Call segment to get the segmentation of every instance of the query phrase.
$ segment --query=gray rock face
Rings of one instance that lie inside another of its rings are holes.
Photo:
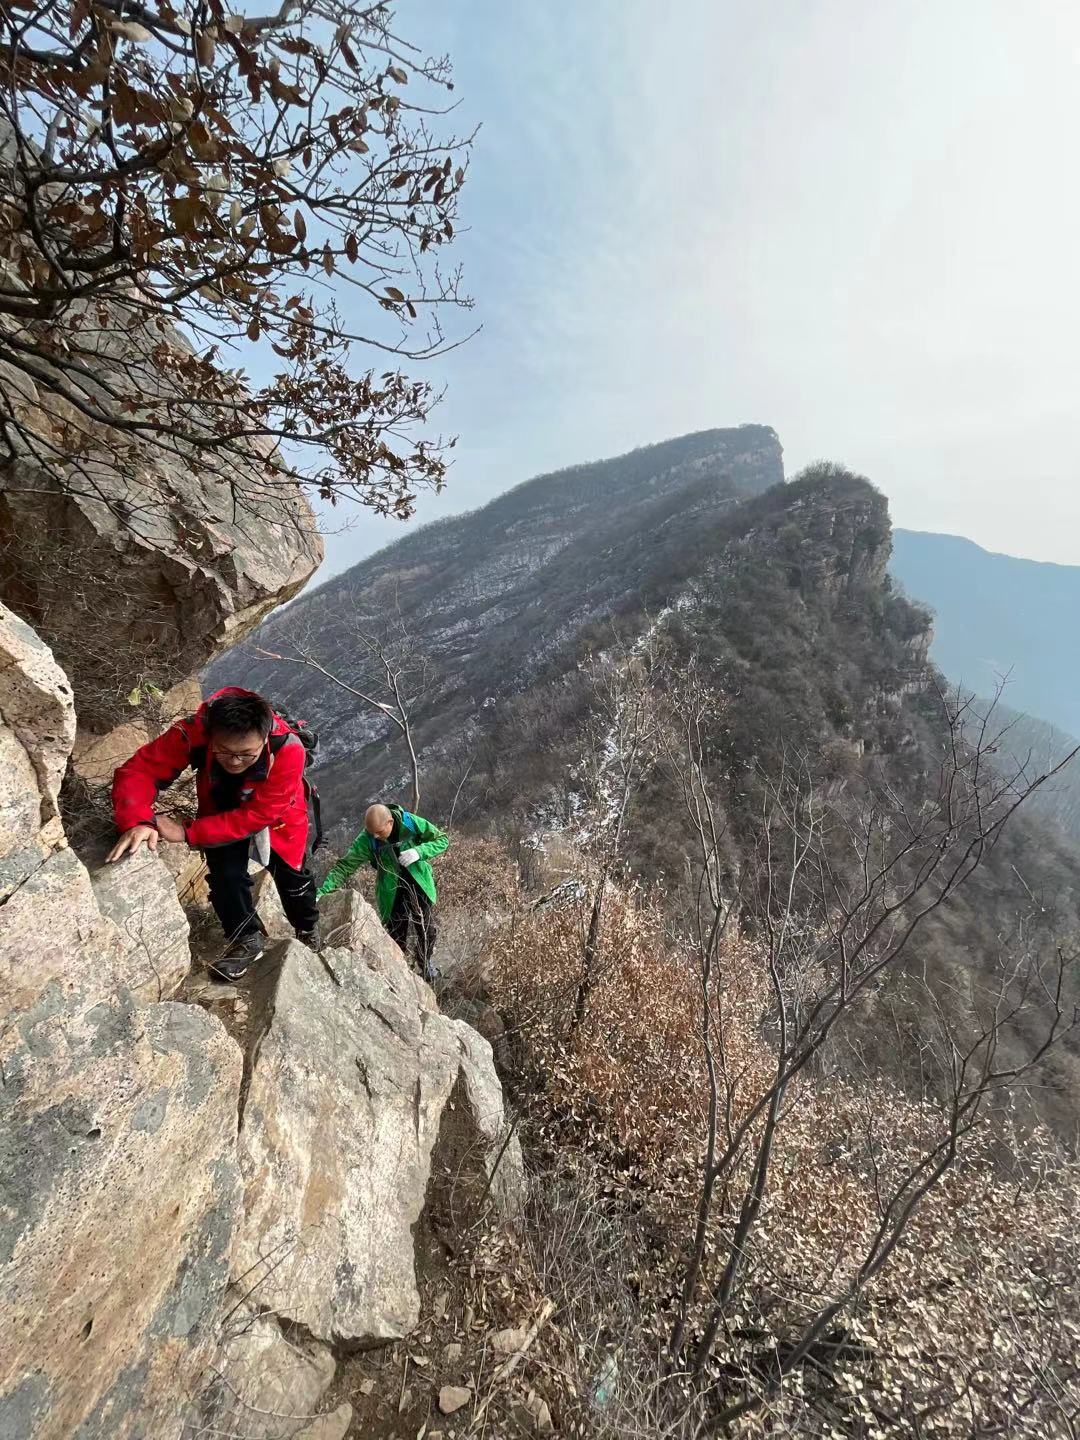
[[[117,931],[101,917],[85,868],[66,847],[57,801],[65,763],[73,741],[75,724],[70,685],[46,646],[12,613],[0,606],[0,905],[0,1018],[8,1016],[8,1025],[0,1025],[0,1059],[15,1046],[15,1022],[23,1039],[32,1034],[37,1052],[57,1047],[55,1017],[77,998],[84,1010],[116,993],[122,982],[122,957]]]
[[[240,1055],[216,1022],[191,1006],[158,1005],[142,1010],[102,1003],[84,1018],[81,1034],[69,1029],[70,1065],[66,1070],[24,1055],[0,1093],[0,1432],[9,1440],[102,1440],[177,1433],[184,1405],[211,1353],[219,1300],[226,1285],[239,1190],[234,1151]]]
[[[239,1205],[235,1139],[241,1060],[220,1026],[198,1009],[171,1005],[137,1006],[132,998],[148,991],[139,945],[151,937],[172,936],[169,964],[175,972],[186,927],[168,873],[154,860],[119,867],[109,879],[107,905],[122,920],[124,906],[147,917],[141,938],[104,915],[87,869],[65,843],[55,801],[74,731],[70,686],[46,647],[8,612],[0,614],[0,793],[3,797],[4,903],[0,904],[0,1380],[0,1434],[11,1440],[99,1440],[175,1432],[186,1397],[210,1353]]]
[[[0,1016],[16,1017],[20,1035],[33,1038],[35,1053],[54,1050],[60,1063],[65,1063],[65,1037],[55,1021],[57,1013],[78,1018],[97,1004],[114,998],[124,989],[127,975],[123,945],[115,925],[101,917],[87,870],[70,849],[57,850],[26,878],[0,908]],[[0,1034],[0,1057],[11,1041]]]
[[[63,841],[58,808],[59,788],[74,738],[75,722],[71,688],[67,678],[42,640],[12,612],[0,603],[0,902],[4,901]]]
[[[316,957],[296,941],[284,945],[268,1024],[254,1051],[239,1141],[245,1189],[245,1217],[236,1254],[236,1275],[248,1274],[261,1304],[330,1345],[403,1337],[418,1315],[413,1229],[423,1210],[435,1144],[452,1094],[464,1095],[468,1133],[479,1166],[490,1168],[502,1144],[505,1123],[489,1047],[466,1027],[422,1008],[407,975],[395,983],[370,967],[364,950],[330,949],[326,956],[342,984],[335,987]],[[503,1157],[506,1178],[498,1187],[503,1203],[513,1204],[520,1179],[520,1157],[512,1141]]]
[[[189,923],[179,901],[175,881],[162,859],[144,848],[114,864],[101,863],[91,871],[91,885],[100,913],[116,926],[125,949],[125,987],[141,1001],[154,1001],[172,998],[190,969]]]
[[[263,447],[253,444],[245,455],[230,454],[215,473],[213,452],[187,455],[182,445],[118,444],[116,434],[92,423],[85,428],[84,454],[70,475],[45,469],[29,454],[0,470],[0,596],[37,628],[69,675],[76,691],[80,723],[98,735],[134,718],[126,697],[137,680],[152,681],[163,691],[198,671],[212,655],[232,644],[302,586],[320,562],[323,553],[310,508],[296,480]],[[169,393],[168,365],[160,362],[161,347],[188,349],[181,334],[146,328],[135,316],[118,316],[112,327],[98,332],[93,360],[101,381],[140,400]],[[53,438],[68,416],[62,396],[0,365],[0,386],[29,431]]]

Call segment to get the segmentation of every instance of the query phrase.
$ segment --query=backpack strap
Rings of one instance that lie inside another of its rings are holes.
[[[415,817],[403,809],[400,809],[400,817],[403,828],[413,834],[418,834],[418,827]]]
[[[313,823],[313,838],[310,849],[313,854],[323,842],[324,836],[321,808],[321,798],[317,786],[305,777],[305,791],[311,807]]]
[[[208,754],[208,745],[205,741],[194,745],[190,744],[190,736],[196,725],[196,717],[193,713],[179,722],[179,727],[189,742],[189,758],[188,763],[191,769],[197,772],[203,768],[206,762]]]

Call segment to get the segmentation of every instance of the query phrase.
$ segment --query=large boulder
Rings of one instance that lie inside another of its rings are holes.
[[[267,440],[197,448],[172,436],[157,444],[146,435],[134,438],[75,412],[44,370],[34,379],[0,363],[0,390],[17,423],[8,429],[15,456],[0,466],[0,598],[26,618],[49,644],[74,685],[80,726],[98,739],[118,725],[138,721],[130,700],[143,694],[152,701],[200,671],[208,659],[233,645],[279,604],[295,595],[322,560],[322,546],[302,487]],[[100,411],[105,420],[116,407],[189,404],[173,360],[192,350],[182,333],[134,312],[113,311],[78,333],[80,352],[93,372],[97,399],[108,385],[111,402]],[[215,417],[191,407],[184,430],[214,434]]]
[[[77,1027],[53,1017],[66,1030],[70,1064],[64,1068],[39,1059],[25,1046],[7,1061],[0,1102],[0,1433],[8,1440],[108,1440],[178,1434],[185,1406],[212,1353],[240,1198],[234,1140],[242,1058],[219,1025],[196,1007],[163,1004],[142,1009],[103,1001]]]
[[[96,889],[83,863],[66,844],[57,811],[59,785],[74,732],[70,686],[46,647],[9,612],[0,612],[0,780],[4,893],[0,916],[0,1433],[7,1440],[94,1440],[179,1433],[180,1416],[212,1349],[239,1207],[236,1130],[242,1062],[239,1051],[217,1022],[194,1007],[135,1003],[169,988],[157,976],[176,974],[184,960],[186,925],[169,875],[153,856],[116,865]]]
[[[45,643],[18,617],[0,603],[0,904],[64,841],[59,816],[59,789],[76,731],[71,686]]]
[[[489,1046],[465,1026],[423,1008],[407,970],[397,981],[373,968],[364,949],[330,948],[323,957],[338,980],[336,984],[319,958],[297,941],[289,941],[274,956],[280,965],[265,1007],[265,1026],[252,1044],[248,1085],[239,1136],[246,1209],[235,1260],[236,1275],[247,1275],[262,1305],[325,1343],[344,1346],[404,1336],[419,1316],[413,1232],[425,1205],[434,1152],[454,1096],[453,1120],[463,1159],[488,1177],[498,1160],[501,1176],[491,1189],[508,1209],[520,1200],[521,1162],[515,1137],[507,1143],[506,1126]]]
[[[99,863],[91,869],[91,884],[100,913],[117,927],[125,952],[125,986],[134,996],[147,1002],[173,998],[190,969],[189,923],[178,898],[176,881],[163,859],[145,848],[113,864]]]
[[[369,968],[385,978],[393,989],[413,992],[421,1008],[433,1012],[438,1008],[434,992],[429,984],[413,969],[397,944],[392,940],[372,908],[355,889],[338,889],[319,901],[320,928],[325,944],[330,947],[342,947],[360,954]]]
[[[173,997],[189,970],[188,921],[178,901],[172,876],[159,858],[147,852],[90,871],[69,847],[55,850],[23,880],[0,908],[0,1016],[18,1014],[22,1033],[35,1033],[37,1047],[55,1047],[62,1058],[65,1046],[57,1041],[56,1014],[63,1012],[73,1024],[95,1004],[123,997],[149,1002]]]
[[[67,847],[58,811],[59,787],[76,728],[69,682],[48,649],[22,621],[0,605],[0,911],[0,1063],[15,1042],[16,1028],[24,1040],[31,1034],[38,1053],[49,1048],[62,1057],[64,1044],[57,1016],[80,1013],[118,993],[124,982],[123,950],[116,929],[101,916],[86,869]]]
[[[97,1004],[116,998],[125,988],[128,972],[124,946],[117,928],[100,914],[88,872],[70,848],[55,851],[19,885],[0,909],[0,1064],[17,1031],[40,1054],[49,1049],[66,1066],[66,1029]]]

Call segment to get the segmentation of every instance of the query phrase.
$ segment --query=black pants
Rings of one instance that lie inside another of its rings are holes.
[[[209,874],[210,899],[228,940],[233,941],[249,933],[258,932],[261,927],[252,899],[252,876],[248,873],[250,841],[246,839],[229,844],[204,850]],[[271,851],[268,869],[276,885],[286,917],[299,933],[311,932],[317,921],[316,887],[306,864],[300,869],[291,868],[276,852]]]
[[[413,935],[415,952],[425,978],[432,979],[431,959],[437,935],[434,905],[423,890],[408,876],[402,874],[399,878],[393,906],[385,927],[402,951],[407,953],[410,927]]]

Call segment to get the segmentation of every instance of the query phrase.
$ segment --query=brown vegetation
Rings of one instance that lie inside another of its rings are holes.
[[[1080,1395],[1076,1358],[1080,1327],[1071,1278],[1080,1260],[1078,1175],[1053,1138],[1042,1129],[1011,1136],[983,1121],[966,1131],[935,1182],[920,1191],[918,1181],[953,1129],[947,1105],[911,1098],[880,1078],[853,1081],[804,1073],[786,1089],[756,1223],[741,1234],[743,1204],[756,1185],[764,1117],[749,1127],[715,1195],[701,1261],[701,1285],[688,1311],[680,1353],[669,1350],[692,1258],[709,1130],[709,1057],[702,1043],[702,988],[692,949],[673,940],[658,907],[640,892],[608,897],[599,942],[601,972],[579,1026],[572,1019],[591,902],[519,908],[490,936],[484,967],[486,988],[514,1038],[526,1141],[536,1173],[527,1235],[508,1257],[517,1285],[555,1298],[560,1415],[568,1433],[647,1435],[721,1433],[748,1436],[1068,1435]],[[731,934],[716,957],[722,977],[708,1000],[726,1135],[734,1133],[775,1085],[777,1051],[771,1027],[768,947]],[[738,1243],[740,1266],[714,1331],[710,1305]],[[881,1267],[870,1267],[900,1203],[911,1208]],[[616,1377],[602,1406],[593,1393],[605,1366]],[[708,1355],[697,1367],[693,1355],[711,1330]]]

